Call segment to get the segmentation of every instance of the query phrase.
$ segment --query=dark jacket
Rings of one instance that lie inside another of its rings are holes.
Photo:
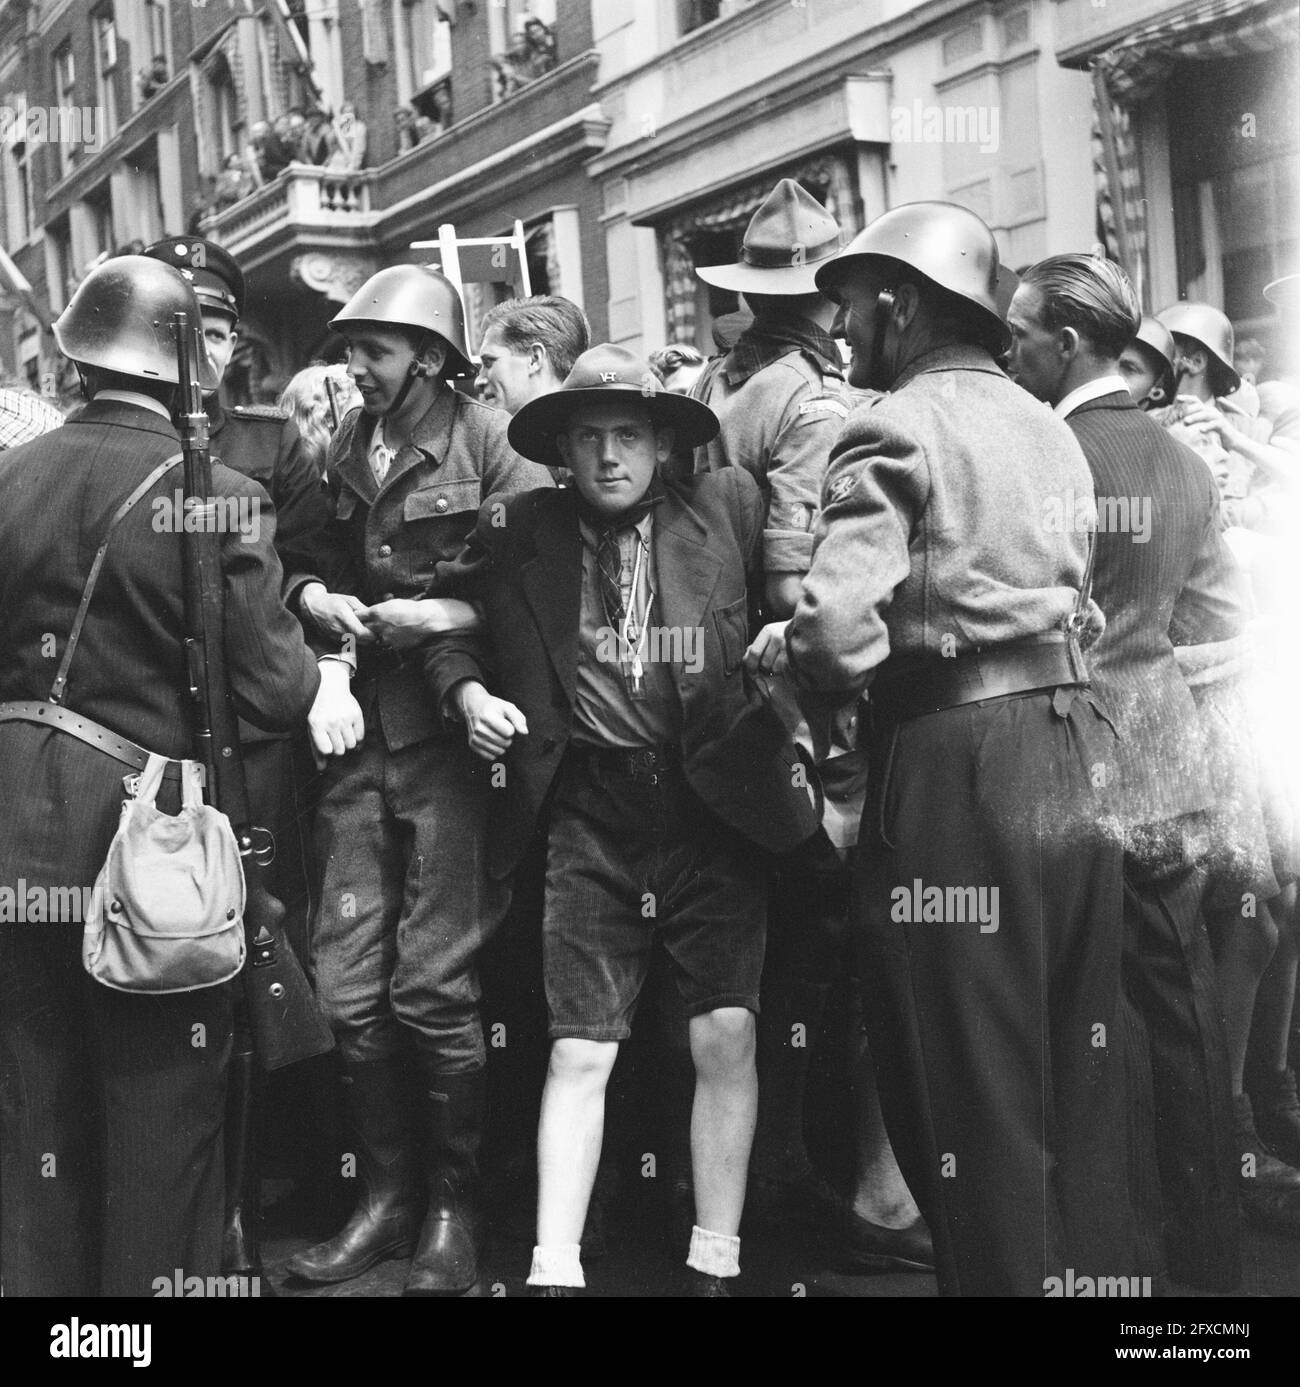
[[[261,406],[224,408],[215,396],[205,404],[210,422],[210,447],[212,456],[243,476],[260,484],[270,497],[275,513],[275,549],[285,575],[317,570],[324,564],[328,513],[324,489],[317,466],[307,452],[296,424],[279,410]],[[249,743],[269,740],[272,735],[243,722],[240,727],[241,742]]]
[[[436,578],[437,565],[451,562],[461,551],[483,503],[553,483],[548,469],[517,456],[506,441],[507,416],[443,385],[393,462],[381,487],[375,480],[367,455],[376,420],[358,408],[344,419],[331,443],[327,466],[328,508],[332,515],[327,531],[328,571],[317,575],[295,575],[289,586],[295,592],[315,576],[332,591],[351,593],[369,605],[383,600],[447,595]],[[354,690],[370,725],[376,714],[389,750],[396,751],[445,732],[424,678],[421,655],[358,646],[359,667]],[[330,643],[315,641],[316,650],[330,649]]]
[[[95,401],[63,427],[0,458],[0,701],[47,700],[97,548],[118,505],[151,469],[180,448],[170,422],[133,403]],[[65,706],[158,753],[179,759],[191,755],[191,713],[187,689],[181,535],[155,527],[161,513],[153,501],[171,499],[181,480],[179,467],[164,476],[119,524],[110,541],[68,679]],[[0,728],[0,881],[20,878],[92,885],[118,822],[126,766],[83,743],[51,729],[7,721]],[[281,568],[274,549],[274,518],[262,487],[224,467],[213,465],[213,492],[219,497],[243,497],[261,507],[259,534],[249,543],[239,532],[223,534],[222,559],[226,590],[225,649],[229,677],[239,715],[267,730],[290,730],[306,716],[320,680],[298,624],[281,604]]]
[[[682,752],[686,777],[698,795],[719,817],[770,851],[788,851],[810,836],[818,825],[806,791],[796,788],[795,753],[782,728],[746,681],[741,665],[749,640],[747,582],[762,582],[763,505],[758,488],[745,472],[734,468],[671,483],[654,514],[651,543],[659,587],[656,625],[703,630],[703,665],[695,674],[676,664],[673,672],[682,712]],[[477,638],[450,636],[434,641],[425,660],[439,700],[461,678],[475,678],[522,709],[528,721],[529,735],[517,737],[505,759],[505,788],[493,794],[488,869],[499,878],[512,871],[530,842],[572,731],[579,650],[582,548],[574,491],[536,491],[508,502],[502,515],[485,506],[464,554],[443,575],[449,587],[484,600],[493,658]]]
[[[1211,801],[1200,727],[1192,697],[1178,669],[1170,634],[1176,604],[1216,604],[1216,588],[1235,589],[1235,564],[1219,533],[1217,487],[1203,462],[1136,407],[1127,392],[1118,392],[1082,404],[1067,417],[1092,471],[1099,513],[1092,595],[1106,615],[1106,629],[1087,657],[1093,683],[1120,731],[1119,797],[1129,824],[1153,823],[1203,808]]]

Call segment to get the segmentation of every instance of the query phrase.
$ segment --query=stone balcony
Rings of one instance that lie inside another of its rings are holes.
[[[315,233],[326,233],[332,241],[341,232],[353,231],[362,242],[373,220],[371,212],[371,185],[375,174],[371,170],[349,173],[303,164],[292,164],[273,181],[239,202],[203,219],[203,233],[224,246],[241,262],[247,258],[256,261],[269,242],[282,239],[285,233],[315,240]]]

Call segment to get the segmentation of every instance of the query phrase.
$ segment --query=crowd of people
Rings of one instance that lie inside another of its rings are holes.
[[[492,62],[495,99],[503,100],[553,69],[557,63],[555,31],[543,21],[535,17],[529,17],[521,28],[512,34],[507,50]]]
[[[372,275],[332,320],[348,363],[300,371],[273,409],[224,409],[218,391],[245,305],[240,267],[219,246],[170,237],[87,275],[54,329],[85,385],[83,410],[0,456],[0,777],[24,791],[0,802],[0,886],[90,888],[117,826],[125,766],[190,758],[180,548],[138,508],[102,537],[131,488],[166,494],[177,364],[137,310],[201,316],[212,372],[204,387],[219,492],[267,502],[275,523],[221,538],[229,595],[225,647],[255,821],[275,835],[274,883],[336,1045],[338,1123],[312,1128],[313,1167],[295,1172],[318,1214],[330,1207],[311,1170],[349,1168],[346,1210],[279,1268],[298,1287],[350,1283],[384,1260],[408,1257],[407,1295],[464,1295],[481,1280],[493,1199],[531,1200],[533,1252],[516,1269],[537,1298],[578,1296],[608,1237],[607,1089],[633,1027],[655,1052],[668,1230],[685,1296],[729,1297],[741,1272],[741,1232],[796,1225],[852,1269],[934,1272],[941,1295],[1054,1296],[1081,1277],[1225,1292],[1241,1284],[1241,1221],[1300,1237],[1300,1110],[1295,1083],[1300,757],[1285,711],[1300,459],[1300,393],[1293,378],[1245,380],[1223,312],[1187,301],[1146,317],[1123,270],[1095,254],[1056,254],[1011,276],[981,218],[951,203],[906,203],[850,240],[804,187],[783,178],[751,218],[739,259],[697,273],[744,303],[716,354],[593,343],[583,310],[556,294],[505,301],[484,315],[475,362],[457,287],[435,270],[399,264]],[[76,912],[0,928],[0,1273],[6,1294],[149,1294],[158,1275],[260,1273],[255,1046],[229,987],[147,998],[111,992],[82,971]],[[845,1075],[830,1101],[850,1159],[832,1174],[810,1141],[812,1062],[838,1042]],[[836,1042],[832,999],[849,985],[855,1021]],[[1296,279],[1268,286],[1269,301],[1294,323]],[[77,605],[95,551],[101,602]],[[180,774],[158,791],[165,813],[180,809]],[[485,1038],[486,1016],[514,1039],[498,1053]],[[210,1038],[199,1063],[189,1048],[196,1017]]]

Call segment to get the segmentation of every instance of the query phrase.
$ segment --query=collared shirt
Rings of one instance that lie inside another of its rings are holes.
[[[607,618],[601,595],[597,557],[598,535],[584,522],[579,522],[583,543],[583,576],[575,708],[574,741],[580,744],[631,748],[674,744],[680,737],[681,709],[670,665],[662,657],[673,649],[654,624],[656,585],[651,544],[653,513],[619,535],[624,608],[633,617],[638,635],[635,645],[640,654],[644,697],[632,697],[630,689],[632,639],[625,644]]]
[[[387,446],[385,440],[385,420],[381,418],[377,423],[369,447],[368,458],[371,469],[378,484],[382,486],[398,450]]]
[[[822,374],[839,379],[843,378],[841,359],[835,339],[810,318],[798,322],[757,319],[742,334],[724,360],[723,369],[730,384],[738,385],[790,352],[792,347],[797,348],[814,358]]]
[[[1116,393],[1128,393],[1127,383],[1117,373],[1089,381],[1069,393],[1055,405],[1053,412],[1060,418],[1065,419],[1076,409],[1093,400]]]
[[[97,401],[105,401],[110,400],[143,407],[161,416],[171,422],[171,415],[165,406],[158,400],[148,395],[138,392],[114,389],[101,389],[94,394]]]

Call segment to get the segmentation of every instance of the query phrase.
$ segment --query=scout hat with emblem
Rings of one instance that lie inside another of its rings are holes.
[[[838,252],[842,240],[839,226],[823,206],[794,179],[783,178],[753,215],[746,230],[738,263],[696,268],[696,273],[704,282],[726,290],[776,295],[803,295],[817,292],[816,269]]]
[[[511,446],[520,456],[552,466],[563,465],[555,446],[555,435],[565,427],[575,408],[584,404],[625,401],[647,406],[656,426],[673,428],[677,447],[690,448],[706,443],[717,435],[719,424],[712,410],[699,401],[667,391],[647,362],[622,346],[601,343],[581,355],[560,387],[527,403],[509,420],[508,437]]]
[[[196,237],[174,236],[163,238],[146,248],[144,255],[171,265],[182,273],[191,284],[202,309],[222,311],[238,321],[241,315],[245,296],[245,282],[243,274],[234,258],[222,247],[211,241]]]

